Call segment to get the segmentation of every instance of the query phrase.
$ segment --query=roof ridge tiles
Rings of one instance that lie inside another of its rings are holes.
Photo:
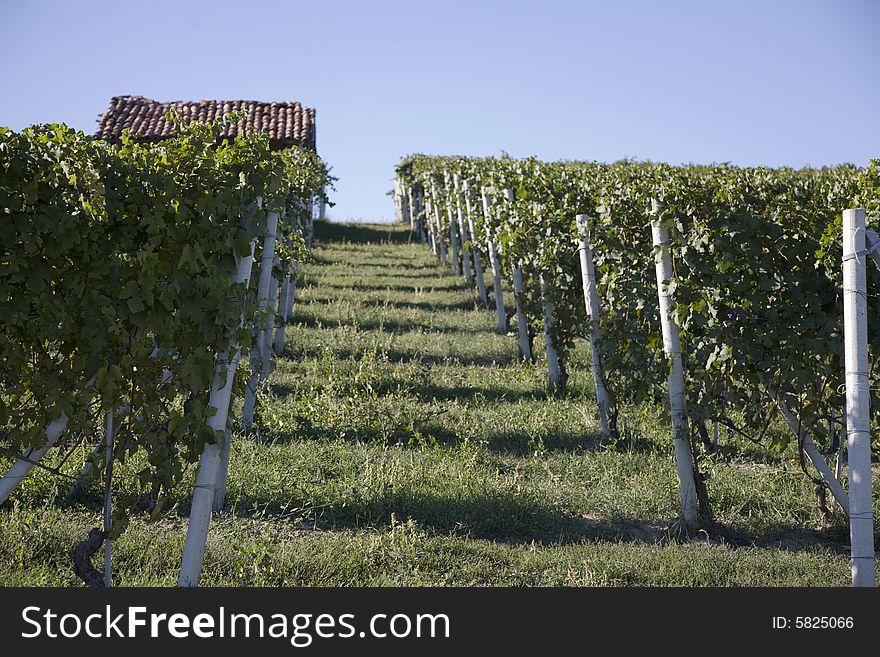
[[[296,146],[315,150],[314,136],[315,108],[306,108],[297,101],[264,101],[236,99],[188,101],[176,100],[163,102],[137,95],[112,96],[107,111],[98,117],[97,136],[110,140],[118,140],[125,128],[130,128],[133,139],[155,141],[173,136],[173,128],[164,118],[168,109],[177,109],[185,121],[213,121],[232,111],[242,111],[244,117],[224,130],[224,136],[234,137],[240,132],[248,133],[258,131],[266,132],[273,149],[281,149]]]

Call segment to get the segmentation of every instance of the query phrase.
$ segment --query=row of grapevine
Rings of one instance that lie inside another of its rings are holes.
[[[322,197],[330,175],[317,155],[297,148],[271,152],[266,135],[254,134],[220,142],[219,136],[234,114],[215,124],[177,124],[177,136],[157,144],[138,143],[126,137],[113,146],[60,125],[33,126],[19,133],[0,128],[0,296],[5,310],[0,325],[0,447],[16,461],[0,482],[1,503],[35,466],[60,474],[59,467],[40,463],[47,452],[59,455],[49,462],[62,464],[85,443],[95,448],[75,484],[79,489],[103,478],[105,487],[104,524],[77,548],[77,573],[91,585],[110,584],[110,542],[123,532],[131,516],[148,506],[153,517],[160,515],[165,494],[183,481],[189,464],[199,462],[179,584],[197,585],[212,508],[222,508],[225,495],[233,398],[244,397],[243,426],[252,422],[255,396],[269,374],[272,348],[283,348],[284,323],[291,313],[297,262],[305,256],[313,197]],[[105,574],[97,573],[88,559],[104,543]],[[112,482],[122,476],[130,478],[125,494],[114,495]],[[242,352],[250,349],[250,369],[241,366]]]
[[[414,156],[406,157],[396,170],[399,214],[444,263],[465,274],[479,263],[491,263],[495,284],[502,269],[513,286],[521,355],[531,360],[533,327],[543,327],[550,388],[565,392],[568,353],[577,337],[589,338],[603,441],[616,441],[619,405],[667,401],[673,416],[673,435],[680,482],[683,525],[692,530],[711,521],[710,497],[699,464],[703,450],[714,448],[708,428],[721,426],[759,442],[769,440],[779,453],[795,442],[803,470],[817,484],[817,503],[827,514],[826,488],[848,514],[857,451],[868,479],[867,502],[859,500],[859,515],[870,514],[870,439],[846,431],[842,387],[844,383],[843,290],[840,250],[843,210],[861,205],[876,219],[880,194],[880,162],[863,171],[853,166],[804,170],[710,166],[674,166],[626,161],[613,164],[581,162],[546,163],[535,160]],[[850,494],[840,480],[841,435],[850,435]],[[880,365],[880,331],[869,331],[871,373]],[[878,326],[880,300],[863,295],[869,326]],[[507,331],[502,289],[494,285],[499,332]],[[776,413],[789,423],[789,435],[766,431]],[[880,273],[869,271],[867,289],[877,289]],[[818,446],[839,457],[835,472]],[[880,406],[874,398],[871,419],[875,427],[880,419]],[[873,583],[873,536],[870,530],[870,579]],[[489,305],[483,290],[475,280],[481,300]]]

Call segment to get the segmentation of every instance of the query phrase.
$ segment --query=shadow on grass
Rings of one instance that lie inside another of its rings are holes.
[[[315,221],[314,226],[314,239],[318,242],[339,242],[346,241],[360,243],[382,243],[405,244],[410,243],[415,237],[405,226],[398,224],[374,224],[340,223],[325,221]]]
[[[411,518],[420,530],[432,535],[463,536],[513,545],[536,543],[546,547],[595,542],[620,542],[662,545],[670,541],[700,543],[729,549],[760,548],[798,553],[823,548],[842,555],[847,554],[848,532],[845,522],[840,518],[830,527],[823,530],[807,528],[790,521],[771,522],[758,531],[717,521],[690,539],[677,538],[672,530],[674,520],[660,521],[624,516],[601,518],[591,515],[574,515],[559,507],[541,494],[531,494],[527,488],[491,487],[475,482],[458,490],[435,490],[417,482],[395,485],[389,482],[379,489],[365,493],[354,488],[346,498],[330,504],[314,504],[312,500],[291,495],[269,497],[260,491],[242,490],[233,471],[226,508],[244,517],[257,515],[265,521],[290,522],[324,531],[364,528],[390,528],[392,515],[400,526]],[[74,500],[48,494],[34,498],[31,503],[44,500],[63,509],[84,509],[99,513],[102,501],[101,486],[95,485]],[[184,485],[170,492],[165,507],[171,515],[186,517],[190,511],[192,488]],[[0,513],[8,512],[10,505],[4,505]]]
[[[464,300],[451,302],[423,301],[418,302],[414,301],[382,300],[369,300],[357,299],[356,303],[364,305],[379,305],[402,310],[412,309],[425,311],[438,312],[461,310],[472,310],[480,307],[475,298],[471,300]],[[315,290],[321,290],[320,285],[309,290],[309,299],[297,300],[298,304],[322,303],[329,304],[339,301],[339,296],[332,294],[315,294]],[[387,291],[383,287],[381,291]]]
[[[254,440],[264,445],[283,444],[303,441],[326,442],[342,441],[350,443],[405,447],[415,449],[459,449],[473,444],[476,439],[490,454],[523,458],[533,457],[537,451],[544,454],[559,453],[581,454],[601,450],[611,450],[621,453],[655,454],[663,451],[664,447],[649,439],[643,437],[620,440],[614,448],[600,446],[601,435],[595,431],[548,430],[543,433],[517,428],[501,429],[477,437],[466,435],[446,425],[436,414],[433,419],[420,420],[403,419],[396,426],[378,427],[366,425],[341,429],[315,425],[309,418],[297,416],[289,428],[282,430],[260,430],[252,436]]]
[[[354,489],[348,497],[331,504],[314,504],[312,500],[294,496],[269,497],[260,493],[241,489],[233,474],[224,513],[244,517],[259,516],[262,521],[288,522],[319,531],[337,531],[366,528],[389,529],[395,523],[399,527],[411,519],[419,530],[431,535],[452,536],[493,541],[514,546],[535,543],[545,547],[604,542],[661,545],[673,542],[702,544],[734,550],[756,548],[787,551],[791,553],[810,552],[820,548],[842,555],[848,554],[848,529],[843,519],[824,530],[803,527],[793,522],[778,521],[757,532],[716,522],[688,538],[675,534],[675,519],[653,520],[624,516],[601,518],[591,514],[575,515],[555,507],[551,500],[531,498],[526,491],[501,489],[486,491],[482,487],[452,491],[387,485],[371,495]],[[101,486],[94,486],[76,501],[55,501],[61,509],[84,509],[98,513],[101,509]],[[168,494],[166,506],[174,516],[187,518],[191,509],[191,488],[181,487]],[[0,513],[9,512],[9,505],[4,505]]]
[[[393,350],[382,350],[382,356],[387,358],[389,362],[398,364],[419,363],[426,366],[437,365],[488,366],[506,366],[520,361],[516,355],[499,355],[494,357],[482,356],[463,356],[454,354],[434,355],[427,355],[416,352]],[[289,359],[315,359],[323,354],[323,346],[308,345],[305,349],[301,346],[288,344],[286,354]],[[341,360],[362,358],[369,349],[365,348],[353,349],[346,347],[332,349],[336,357]]]
[[[332,531],[400,526],[411,519],[419,530],[431,534],[493,541],[515,546],[535,543],[545,547],[604,542],[661,545],[673,542],[723,546],[729,549],[758,548],[783,550],[794,553],[814,550],[817,546],[845,555],[846,529],[841,523],[826,530],[807,529],[791,523],[781,522],[763,532],[742,532],[717,524],[688,538],[677,535],[675,519],[652,521],[630,517],[601,518],[591,515],[576,516],[556,508],[550,501],[529,498],[527,494],[509,490],[487,491],[438,491],[388,485],[374,495],[364,496],[355,490],[351,497],[338,503],[311,507],[307,500],[271,500],[233,490],[230,495],[239,515],[247,515],[249,509],[256,509],[263,515],[284,515],[294,503],[304,510],[300,523],[317,530]]]
[[[457,280],[448,279],[440,280],[422,285],[397,282],[379,283],[378,284],[354,282],[346,282],[336,283],[318,282],[315,286],[324,289],[363,291],[394,291],[412,294],[418,293],[429,294],[433,292],[468,292],[466,288]]]
[[[360,261],[353,263],[339,258],[327,261],[329,264],[344,265],[349,268],[371,272],[378,269],[380,273],[392,276],[403,275],[418,277],[430,277],[434,278],[453,275],[447,270],[442,268],[435,264],[425,263],[419,259],[411,259],[405,258],[396,258],[387,262],[379,261]],[[387,273],[390,266],[396,267],[395,271],[401,271],[401,263],[407,263],[400,274]],[[321,277],[332,277],[336,273],[320,274]],[[411,272],[420,272],[415,275]]]
[[[429,271],[421,271],[417,272],[396,270],[388,271],[388,266],[384,265],[381,271],[374,272],[370,271],[364,272],[359,264],[357,267],[353,268],[357,277],[368,277],[382,280],[387,279],[391,281],[423,280],[427,281],[450,280],[458,281],[448,274]],[[314,285],[332,285],[332,283],[328,283],[328,279],[339,279],[346,281],[351,277],[353,272],[350,270],[312,276]]]
[[[371,389],[378,396],[403,392],[407,395],[422,401],[493,402],[504,402],[513,403],[521,401],[551,401],[556,399],[549,390],[509,390],[495,387],[479,386],[447,386],[436,384],[427,384],[414,381],[411,386],[398,380],[371,382]],[[281,398],[288,396],[306,394],[305,390],[285,384],[271,383],[270,390],[275,396]],[[314,394],[315,389],[311,389],[308,394]],[[317,389],[322,389],[318,384]]]
[[[436,326],[429,322],[419,321],[413,319],[401,320],[390,318],[379,318],[344,320],[309,316],[302,312],[291,320],[294,325],[310,328],[338,328],[356,325],[359,330],[401,333],[407,333],[421,330],[429,333],[480,335],[490,336],[498,334],[488,328],[469,328],[457,326]],[[380,302],[375,306],[381,306]]]
[[[475,298],[473,299],[451,302],[421,301],[401,301],[391,300],[386,303],[396,308],[405,309],[414,309],[444,311],[457,310],[471,310],[479,307]]]

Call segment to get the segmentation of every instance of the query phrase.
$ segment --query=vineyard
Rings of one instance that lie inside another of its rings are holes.
[[[444,267],[401,225],[343,225],[315,222],[313,257],[303,262],[285,348],[256,407],[253,432],[233,431],[226,507],[214,516],[208,538],[200,586],[845,586],[849,581],[846,521],[836,512],[829,527],[818,529],[814,487],[790,458],[721,430],[719,449],[701,463],[710,476],[716,526],[688,541],[669,532],[679,509],[675,467],[670,458],[669,422],[661,407],[622,405],[617,422],[624,439],[616,449],[600,449],[588,344],[578,339],[569,354],[568,395],[560,397],[548,392],[544,367],[520,361],[515,332],[498,335],[495,314],[487,311],[458,276]],[[101,515],[100,488],[76,499],[68,499],[69,482],[35,468],[0,511],[0,581],[9,584],[76,586],[80,581],[70,568],[70,550]],[[163,512],[154,519],[145,510],[135,514],[113,546],[114,585],[173,586],[177,582],[196,473],[190,467],[179,485],[167,492]],[[118,493],[137,492],[136,479],[118,479]],[[44,462],[55,467],[63,455],[48,453]],[[60,469],[75,475],[77,467],[69,461]],[[775,422],[767,432],[781,433]]]
[[[397,167],[394,194],[398,225],[337,225],[313,218],[334,178],[310,148],[280,147],[262,131],[229,132],[243,117],[231,111],[209,123],[167,115],[174,134],[152,143],[126,129],[119,140],[99,140],[56,124],[0,133],[0,268],[2,388],[0,392],[0,583],[17,585],[656,585],[873,585],[875,578],[878,401],[880,244],[873,230],[880,212],[880,165],[802,170],[700,166],[410,156]]]
[[[276,331],[282,335],[293,304],[292,278],[311,241],[312,201],[329,183],[326,167],[312,152],[293,148],[273,152],[264,133],[219,138],[239,117],[231,112],[213,124],[177,120],[174,137],[157,145],[135,142],[126,132],[117,146],[56,125],[36,126],[19,133],[0,129],[0,184],[4,207],[0,285],[4,308],[0,354],[3,370],[0,412],[4,453],[15,460],[0,482],[0,502],[5,501],[35,467],[67,480],[72,497],[83,493],[99,480],[103,482],[103,522],[72,546],[75,573],[90,586],[111,584],[112,544],[125,530],[131,516],[145,510],[154,518],[161,515],[167,493],[179,484],[189,464],[199,462],[179,584],[198,583],[211,512],[224,504],[230,446],[229,408],[233,397],[243,397],[242,428],[251,426],[257,396],[270,372]],[[79,459],[73,474],[60,469],[85,444],[90,455]],[[90,557],[104,546],[104,573],[94,568]],[[135,479],[137,486],[117,495],[119,478]],[[48,465],[41,462],[50,452],[63,454]],[[242,353],[250,351],[248,370],[242,367]],[[248,290],[253,269],[258,284]]]
[[[871,472],[878,444],[870,441],[880,417],[873,380],[880,357],[880,333],[867,330],[878,321],[877,270],[864,265],[880,245],[877,234],[866,228],[865,209],[876,217],[880,200],[880,161],[863,171],[850,166],[812,170],[663,165],[623,162],[611,165],[575,162],[551,164],[528,160],[412,156],[398,166],[395,194],[398,214],[441,261],[463,276],[487,309],[490,305],[484,262],[490,267],[499,334],[508,330],[502,278],[512,282],[520,356],[528,362],[538,355],[532,337],[541,332],[550,391],[565,396],[569,374],[569,355],[577,337],[589,339],[598,420],[604,445],[614,448],[622,440],[617,421],[621,405],[668,404],[680,497],[680,530],[688,534],[713,523],[711,486],[700,462],[718,447],[719,427],[782,454],[791,448],[805,476],[815,484],[816,504],[823,523],[831,522],[828,493],[850,520],[853,584],[874,585],[875,565]],[[778,416],[791,430],[778,435],[767,430]]]

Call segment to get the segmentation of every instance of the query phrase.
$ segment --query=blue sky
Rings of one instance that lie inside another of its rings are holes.
[[[89,132],[112,95],[137,94],[161,100],[218,99],[296,100],[317,109],[319,151],[339,178],[330,216],[336,219],[390,219],[394,210],[387,193],[398,158],[412,152],[479,155],[499,154],[607,161],[628,157],[661,161],[805,166],[852,162],[863,165],[880,151],[880,0],[684,0],[404,1],[332,0],[292,1],[161,0],[150,2],[0,0],[0,124],[19,129],[32,123],[59,121]]]

